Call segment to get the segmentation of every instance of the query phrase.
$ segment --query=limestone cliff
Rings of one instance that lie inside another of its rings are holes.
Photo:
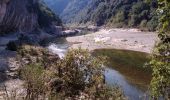
[[[46,7],[43,3],[38,0],[0,0],[0,33],[14,32],[27,33],[35,31],[35,30],[44,29],[45,31],[50,29],[54,30],[55,25],[56,26],[60,26],[61,24],[61,23],[60,19],[51,12],[51,10]]]

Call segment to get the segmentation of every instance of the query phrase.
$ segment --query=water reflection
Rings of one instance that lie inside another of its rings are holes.
[[[113,69],[109,68],[107,68],[106,67],[105,72],[106,83],[111,86],[116,84],[120,86],[123,90],[126,96],[128,96],[129,100],[139,100],[144,94],[141,90],[134,85],[133,85],[129,83],[128,82],[123,75],[122,75],[117,71]]]

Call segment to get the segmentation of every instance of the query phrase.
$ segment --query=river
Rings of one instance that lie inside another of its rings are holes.
[[[121,87],[124,93],[128,98],[130,100],[140,100],[142,98],[146,97],[145,95],[146,89],[141,89],[138,85],[134,84],[134,83],[138,83],[134,81],[133,83],[130,82],[129,81],[127,78],[127,76],[125,76],[122,74],[117,70],[116,70],[112,67],[106,67],[105,71],[104,75],[105,73],[106,83],[110,86],[117,85]],[[57,41],[54,41],[48,42],[49,43],[45,46],[52,52],[58,54],[60,58],[64,57],[65,54],[70,46],[65,39],[61,38],[62,39],[57,39]]]

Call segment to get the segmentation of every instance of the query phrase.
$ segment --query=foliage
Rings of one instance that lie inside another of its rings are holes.
[[[125,18],[126,20],[126,16],[124,11],[121,11],[117,12],[115,16],[111,18],[108,24],[108,25],[112,25],[114,22],[114,26],[119,27],[124,27],[126,23]]]
[[[62,59],[58,59],[52,60],[52,58],[56,56],[49,56],[48,52],[44,52],[42,56],[41,50],[37,49],[30,49],[32,48],[27,46],[27,48],[24,48],[18,53],[22,55],[22,59],[34,59],[35,57],[40,58],[40,57],[47,58],[44,60],[38,60],[34,62],[30,61],[31,60],[26,61],[28,66],[21,66],[20,73],[21,78],[24,79],[27,92],[27,94],[26,98],[30,99],[41,98],[48,98],[53,100],[58,99],[104,99],[108,98],[116,99],[120,98],[121,99],[125,99],[125,98],[121,90],[117,87],[109,88],[105,85],[103,73],[103,58],[98,57],[98,58],[93,57],[90,53],[86,50],[81,49],[69,50],[65,57]],[[35,50],[39,50],[37,51],[35,53]],[[43,63],[45,62],[46,64]]]
[[[170,1],[168,0],[158,0],[159,6],[158,10],[159,20],[158,32],[159,30],[158,36],[160,40],[159,43],[156,44],[153,54],[152,61],[150,62],[153,69],[153,77],[151,83],[151,87],[152,97],[156,99],[160,98],[158,97],[163,97],[163,98],[168,100],[169,98],[170,78],[169,80],[170,74]]]
[[[58,60],[59,60],[59,56],[53,54],[49,52],[48,51],[48,50],[41,47],[34,46],[24,45],[26,46],[22,46],[18,49],[17,53],[18,51],[19,58],[18,56],[21,67],[23,67],[23,65],[29,65],[33,64],[33,65],[37,63],[41,64],[42,67],[47,68],[54,67]]]
[[[102,67],[102,61],[92,58],[88,52],[84,50],[74,50],[72,51],[68,51],[67,55],[66,56],[62,61],[61,66],[62,64],[62,69],[66,69],[68,70],[64,71],[63,75],[58,75],[60,76],[64,76],[62,77],[66,82],[66,83],[68,90],[68,94],[76,94],[80,92],[78,91],[85,90],[86,87],[84,86],[90,86],[92,84],[97,84],[94,86],[98,86],[103,81],[102,72],[101,65]]]
[[[45,71],[40,65],[36,64],[34,65],[32,65],[26,66],[22,69],[20,73],[22,78],[23,79],[25,80],[24,87],[26,90],[26,99],[29,100],[33,99],[38,98],[39,95],[44,95],[45,93],[45,89],[44,85],[45,86],[44,71]]]
[[[149,3],[147,3],[143,0],[75,0],[71,1],[65,1],[69,4],[62,9],[63,12],[60,13],[60,16],[62,19],[66,24],[70,23],[74,23],[85,24],[90,22],[91,23],[99,26],[104,25],[114,26],[119,27],[134,27],[141,28],[146,30],[153,31],[155,30],[158,22],[157,21],[157,15],[155,14],[157,6],[157,4],[156,0],[153,0]],[[144,26],[140,27],[140,25],[143,21],[147,21],[145,28]],[[57,13],[58,10],[55,10],[57,7],[54,6],[50,8]],[[54,2],[58,2],[61,0],[57,0]],[[49,4],[50,4],[50,2],[46,3]]]

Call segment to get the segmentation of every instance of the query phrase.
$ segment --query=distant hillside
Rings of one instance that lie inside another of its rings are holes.
[[[70,1],[73,1],[71,0],[43,0],[48,6],[50,8],[54,11],[55,11],[56,14],[61,14],[66,7]]]
[[[69,2],[66,0],[67,5],[62,6],[62,10],[59,11],[54,9],[58,9],[59,6],[51,6],[52,9],[60,14],[60,18],[62,18],[63,22],[68,23],[72,23],[85,24],[89,22],[92,24],[100,26],[103,25],[105,25],[117,27],[133,27],[140,28],[146,30],[155,30],[155,29],[157,25],[157,19],[156,12],[157,4],[156,0],[152,0],[152,2],[148,4],[149,3],[144,2],[144,0],[70,0]],[[58,2],[62,0],[53,0],[53,2],[53,4],[58,3],[58,5],[63,4],[65,3],[60,3]],[[47,1],[52,1],[52,0],[44,0]],[[64,2],[65,2],[65,0],[61,1]]]
[[[91,5],[91,1],[93,0],[72,0],[60,15],[63,21],[63,22],[68,23],[76,23],[74,22],[83,23],[80,21],[85,20],[85,17],[89,15],[84,15],[84,14],[88,13],[84,11],[86,10],[88,5]]]

